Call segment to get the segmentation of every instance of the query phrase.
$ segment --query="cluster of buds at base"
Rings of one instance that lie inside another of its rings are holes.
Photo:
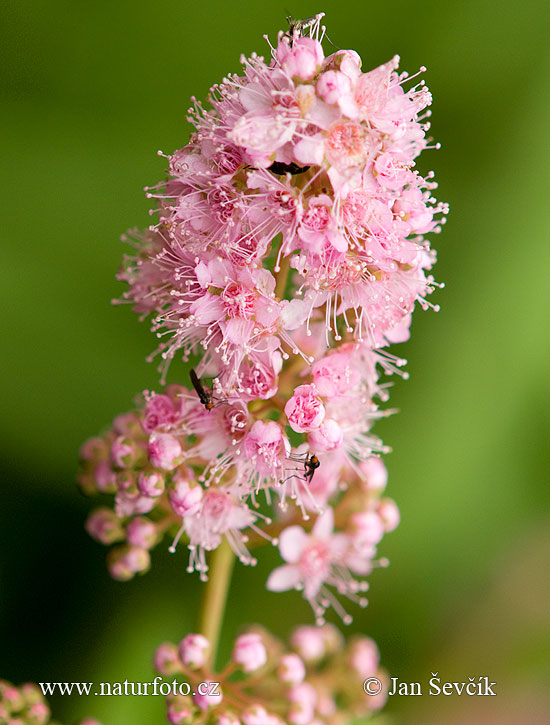
[[[154,668],[164,677],[180,676],[191,693],[170,695],[167,700],[167,721],[173,725],[203,724],[208,725],[344,725],[359,717],[365,717],[384,706],[387,688],[383,687],[380,694],[367,696],[363,688],[364,681],[375,676],[381,683],[388,683],[387,673],[380,668],[378,648],[372,639],[357,634],[346,643],[340,632],[332,625],[326,624],[320,627],[302,626],[293,631],[287,646],[263,629],[256,626],[238,637],[234,643],[230,661],[221,672],[214,672],[211,662],[209,642],[201,635],[189,634],[179,644],[165,643],[159,646],[154,656]],[[200,684],[215,683],[207,695],[199,694]]]
[[[41,689],[35,683],[25,683],[18,687],[5,680],[0,680],[0,725],[61,725],[58,721],[50,719],[51,713],[47,702],[42,693]],[[81,721],[76,725],[102,725],[96,719],[87,718]]]

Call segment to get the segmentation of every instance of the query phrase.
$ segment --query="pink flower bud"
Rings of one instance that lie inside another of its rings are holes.
[[[31,704],[44,701],[44,697],[41,690],[38,685],[28,682],[20,686],[19,690],[24,699],[27,704]]]
[[[317,699],[317,694],[314,688],[308,683],[304,682],[291,688],[287,694],[288,698],[292,704],[287,715],[288,722],[294,725],[309,725],[314,717],[315,706]]]
[[[50,720],[50,710],[48,706],[45,702],[36,702],[31,704],[25,715],[25,725],[46,725]]]
[[[367,491],[379,492],[384,490],[387,484],[388,477],[386,467],[381,459],[374,456],[359,464],[359,468],[363,478],[362,482]]]
[[[194,721],[194,708],[191,708],[186,702],[176,701],[174,702],[170,702],[167,709],[167,721],[172,725],[188,725]]]
[[[198,691],[193,697],[193,701],[202,711],[206,710],[210,707],[214,707],[218,705],[222,702],[223,698],[222,692],[218,689],[214,695],[207,691],[207,694],[200,694]]]
[[[177,417],[174,405],[169,396],[165,395],[155,395],[148,400],[146,407],[144,420],[142,422],[142,426],[145,432],[151,433],[158,427],[164,425],[168,425],[176,421]]]
[[[310,445],[315,451],[328,450],[334,450],[342,445],[343,435],[341,427],[334,419],[325,419],[320,428],[309,433],[309,439]]]
[[[236,640],[232,655],[232,660],[236,663],[240,665],[245,672],[252,672],[264,665],[267,661],[267,653],[261,637],[258,633],[251,632],[240,636]]]
[[[176,467],[182,454],[182,449],[180,444],[177,439],[168,434],[158,433],[154,433],[149,437],[148,450],[149,460],[154,467],[169,471]]]
[[[256,704],[245,709],[242,713],[241,717],[243,725],[271,725],[272,721],[272,717],[263,706]]]
[[[137,517],[128,523],[126,530],[126,539],[130,545],[146,549],[150,549],[157,543],[158,537],[157,529],[154,523],[145,517]]]
[[[299,433],[310,431],[320,427],[325,416],[325,408],[317,394],[315,385],[301,385],[295,389],[293,395],[287,402],[284,409],[290,425],[293,430]]]
[[[321,74],[317,80],[316,89],[317,94],[326,102],[330,104],[336,104],[342,96],[351,92],[351,83],[349,77],[338,71],[329,70]]]
[[[376,674],[379,664],[379,651],[377,645],[371,638],[365,637],[360,637],[351,645],[350,660],[351,664],[361,680]]]
[[[293,40],[292,45],[288,42],[279,43],[277,50],[278,59],[285,71],[292,77],[296,77],[307,80],[315,76],[324,60],[324,55],[322,47],[320,43],[312,38],[302,37],[298,37]]]
[[[201,669],[206,663],[210,654],[211,649],[210,644],[204,636],[199,634],[189,634],[180,642],[179,649],[179,654],[183,664],[193,669]]]
[[[114,493],[116,489],[116,475],[115,473],[107,461],[100,461],[94,469],[94,477],[98,490],[103,493]]]
[[[391,499],[385,498],[380,500],[377,509],[378,514],[382,520],[385,532],[391,532],[397,527],[400,521],[400,513],[396,503]]]
[[[325,655],[325,640],[321,628],[310,626],[303,626],[296,629],[292,635],[291,642],[294,649],[296,649],[301,658],[307,662],[311,662],[319,659]]]
[[[108,545],[124,539],[124,532],[120,520],[112,510],[104,507],[91,511],[86,522],[85,527],[88,534],[101,543]]]
[[[169,493],[170,504],[173,510],[177,515],[182,517],[194,515],[200,510],[203,496],[203,490],[200,484],[182,479],[171,485]]]
[[[124,558],[124,563],[129,569],[135,573],[142,572],[150,567],[150,557],[149,553],[146,549],[136,546],[128,546]]]
[[[165,677],[181,672],[182,669],[177,646],[174,643],[166,642],[158,646],[154,654],[153,663],[154,669],[161,675]]]
[[[219,715],[215,725],[241,725],[241,720],[235,714],[230,712],[226,712]]]
[[[350,519],[354,539],[358,540],[361,545],[373,546],[379,542],[383,536],[384,532],[383,522],[377,513],[372,511],[353,513]]]
[[[115,498],[115,511],[116,515],[122,518],[124,517],[148,513],[154,508],[156,501],[157,500],[143,496],[138,493],[119,492]]]
[[[284,682],[294,685],[300,684],[304,679],[306,672],[305,665],[298,655],[290,653],[282,656],[277,670],[279,679]]]
[[[139,490],[144,496],[151,497],[156,497],[161,495],[165,489],[165,481],[164,476],[157,472],[151,471],[143,471],[139,474],[138,483]]]
[[[81,461],[96,461],[102,459],[107,459],[109,452],[107,444],[104,439],[97,437],[88,439],[81,447],[80,454]]]
[[[140,432],[141,428],[137,417],[135,413],[126,413],[117,416],[113,422],[113,430],[119,435],[133,437],[135,434]]]

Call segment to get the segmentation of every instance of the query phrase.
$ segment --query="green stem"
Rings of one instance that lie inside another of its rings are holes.
[[[234,560],[234,555],[226,539],[224,537],[221,544],[211,555],[208,581],[206,584],[199,619],[198,630],[211,644],[210,662],[214,666],[218,643]]]
[[[280,265],[280,270],[276,273],[276,277],[275,296],[281,301],[284,297],[287,279],[290,268],[291,255],[289,255],[282,259]]]

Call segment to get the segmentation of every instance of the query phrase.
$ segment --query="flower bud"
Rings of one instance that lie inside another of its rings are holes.
[[[282,656],[277,670],[279,679],[284,682],[294,685],[300,684],[304,679],[306,672],[304,663],[298,655],[291,653]]]
[[[111,448],[111,458],[115,466],[119,468],[130,468],[135,465],[139,457],[139,450],[136,445],[135,441],[128,437],[120,436],[113,441]]]
[[[362,475],[362,484],[367,490],[375,492],[380,492],[384,490],[387,484],[388,477],[386,468],[383,462],[380,458],[374,456],[358,465]]]
[[[261,637],[259,634],[252,632],[240,636],[236,640],[232,655],[232,660],[236,663],[240,665],[245,672],[253,672],[266,663],[267,659],[267,653]]]
[[[230,712],[226,712],[219,715],[215,725],[241,725],[241,721],[235,714]]]
[[[182,449],[180,444],[177,439],[168,434],[158,433],[154,433],[149,437],[148,450],[149,460],[154,467],[169,471],[176,467],[182,454]]]
[[[287,694],[288,698],[292,704],[287,715],[288,722],[294,725],[309,725],[313,719],[317,697],[315,689],[309,683],[305,682],[291,688]]]
[[[181,663],[179,657],[178,649],[176,645],[169,642],[164,642],[156,650],[154,655],[153,662],[154,669],[160,674],[165,677],[181,672]]]
[[[377,509],[378,514],[382,521],[385,532],[391,532],[397,527],[400,521],[400,513],[396,503],[391,499],[385,498],[380,500]]]
[[[90,462],[93,461],[103,460],[107,459],[109,452],[107,444],[103,438],[97,437],[93,437],[84,442],[80,449],[79,455],[81,460]]]
[[[94,476],[96,485],[98,490],[103,493],[112,493],[116,492],[116,475],[115,473],[107,461],[100,461],[94,469]]]
[[[205,665],[209,657],[211,649],[210,644],[206,638],[200,634],[189,634],[179,643],[179,655],[184,665],[194,669],[200,669]]]
[[[358,675],[359,679],[363,680],[376,674],[379,664],[379,651],[377,645],[371,638],[365,637],[358,637],[351,645],[350,649],[349,660],[351,665]]]
[[[147,549],[151,549],[158,541],[158,534],[157,529],[154,523],[145,517],[137,517],[128,523],[126,530],[126,539],[130,545]]]
[[[85,525],[86,530],[91,537],[103,544],[108,545],[124,539],[124,531],[122,526],[120,520],[112,510],[105,507],[93,510],[89,515]]]
[[[311,662],[322,658],[325,653],[325,641],[321,628],[310,626],[301,626],[294,631],[291,637],[291,642],[293,647],[305,662]]]
[[[154,471],[143,471],[139,474],[138,483],[138,489],[145,497],[156,497],[161,495],[165,489],[165,480],[163,475]]]
[[[352,515],[350,520],[353,538],[361,545],[375,545],[382,539],[384,532],[383,522],[377,513],[372,511],[356,512]]]
[[[320,399],[317,395],[317,391],[314,385],[301,385],[296,388],[292,396],[287,402],[284,410],[291,428],[296,432],[301,433],[311,431],[319,428],[323,421],[325,416],[325,408]]]
[[[169,496],[171,506],[176,515],[183,517],[195,515],[200,509],[203,496],[203,489],[199,484],[183,479],[182,479],[170,485]]]
[[[200,694],[198,691],[193,697],[193,702],[203,711],[220,704],[223,699],[223,695],[219,689],[215,694],[211,694],[208,691],[207,694]]]
[[[113,421],[112,427],[116,434],[123,436],[134,437],[141,432],[141,427],[137,415],[133,411],[128,413],[120,414]]]
[[[46,725],[50,720],[50,709],[45,702],[36,702],[31,704],[25,714],[25,721],[26,725]]]

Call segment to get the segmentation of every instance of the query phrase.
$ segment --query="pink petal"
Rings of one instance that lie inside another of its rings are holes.
[[[288,562],[292,564],[296,563],[300,558],[307,541],[308,536],[300,525],[297,525],[286,528],[281,534],[279,540],[279,549],[282,557]]]
[[[312,534],[315,538],[323,540],[328,540],[332,534],[334,522],[333,513],[333,509],[329,507],[325,512],[318,517],[312,530]]]
[[[283,591],[294,588],[300,580],[300,576],[298,567],[291,565],[286,565],[277,568],[271,572],[266,584],[266,588],[271,591]]]

